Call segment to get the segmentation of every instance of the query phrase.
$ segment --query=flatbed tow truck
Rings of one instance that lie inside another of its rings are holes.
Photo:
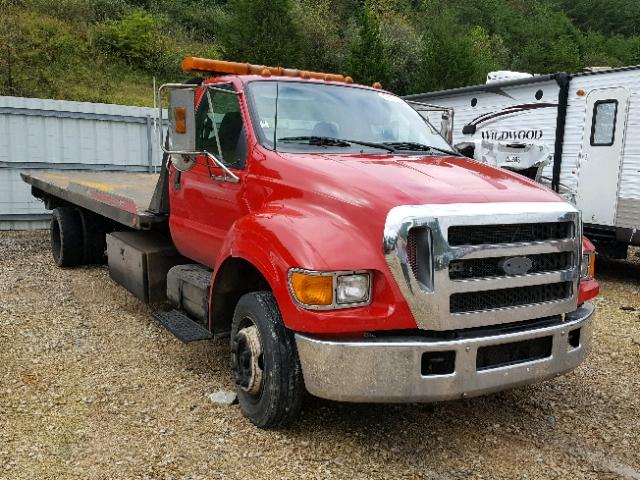
[[[160,174],[49,171],[21,175],[52,213],[51,242],[54,261],[62,267],[104,262],[106,256],[111,277],[143,301],[172,307],[158,310],[155,317],[182,341],[229,338],[233,373],[242,413],[262,429],[294,421],[306,392],[328,399],[358,402],[429,402],[469,397],[536,382],[570,371],[584,361],[590,346],[594,307],[589,301],[598,294],[593,247],[582,235],[580,213],[550,190],[513,173],[492,168],[461,156],[403,100],[378,88],[355,85],[345,76],[187,57],[183,62],[184,72],[204,74],[206,79],[160,87],[169,97],[169,127]]]
[[[35,191],[45,192],[49,195],[67,203],[98,214],[117,223],[130,228],[140,230],[150,230],[156,227],[166,226],[167,216],[150,210],[151,201],[159,178],[159,174],[154,174],[123,172],[45,171],[39,173],[22,174],[23,180],[32,185]]]

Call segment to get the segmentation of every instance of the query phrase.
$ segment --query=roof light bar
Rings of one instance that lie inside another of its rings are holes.
[[[350,83],[354,82],[351,77],[338,74],[326,73],[267,66],[256,65],[245,63],[233,62],[195,57],[186,57],[182,62],[181,66],[185,73],[214,73],[223,74],[276,76],[299,77],[307,79],[314,79]]]

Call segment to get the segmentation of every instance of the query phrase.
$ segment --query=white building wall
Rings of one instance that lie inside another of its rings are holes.
[[[0,229],[39,228],[46,226],[48,217],[42,203],[31,196],[29,186],[20,180],[19,171],[37,169],[72,169],[154,171],[160,165],[161,159],[154,122],[157,111],[152,108],[31,98],[0,96]]]

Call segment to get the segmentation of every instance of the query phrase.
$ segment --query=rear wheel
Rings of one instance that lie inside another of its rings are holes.
[[[53,258],[56,264],[61,267],[73,267],[81,264],[84,256],[83,241],[83,232],[82,223],[79,212],[75,209],[67,207],[57,207],[53,211],[50,228],[51,245]]]
[[[82,263],[86,265],[93,264],[101,264],[105,262],[106,238],[107,227],[102,217],[94,214],[86,210],[80,210],[79,215],[82,223],[83,245],[83,256]]]
[[[276,301],[271,292],[262,291],[245,294],[239,301],[236,307],[232,324],[231,339],[232,368],[237,388],[238,399],[242,413],[260,428],[270,428],[288,424],[296,418],[300,410],[305,390],[293,333],[284,326]]]

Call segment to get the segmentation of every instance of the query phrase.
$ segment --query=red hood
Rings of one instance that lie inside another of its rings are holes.
[[[288,165],[284,170],[287,183],[293,186],[306,186],[301,190],[309,191],[359,206],[369,206],[387,211],[395,206],[437,203],[533,202],[552,202],[562,200],[557,195],[545,187],[516,174],[461,157],[421,157],[401,155],[321,154],[279,153]]]
[[[293,330],[323,332],[416,328],[416,323],[390,271],[383,253],[385,224],[389,211],[395,206],[437,203],[537,202],[558,202],[560,198],[547,189],[515,174],[489,167],[471,160],[457,157],[431,157],[275,153],[258,149],[249,168],[250,181],[243,182],[247,189],[245,197],[253,214],[245,218],[246,227],[237,228],[249,238],[245,252],[248,258],[265,249],[263,264],[280,270],[280,277],[274,289],[283,313]],[[348,309],[322,313],[303,310],[292,304],[285,280],[290,267],[324,271],[357,270],[373,271],[373,303],[363,311]],[[244,256],[240,248],[235,255]]]
[[[517,174],[487,166],[464,157],[448,157],[389,155],[303,154],[265,152],[264,157],[253,164],[251,174],[255,180],[245,183],[252,188],[247,194],[251,209],[285,225],[287,232],[277,234],[286,238],[290,235],[305,246],[297,248],[297,257],[291,261],[291,265],[320,270],[361,269],[385,270],[386,266],[381,256],[384,227],[389,211],[396,206],[434,204],[510,202],[558,202],[562,199],[550,190]],[[346,247],[356,245],[358,249]]]

